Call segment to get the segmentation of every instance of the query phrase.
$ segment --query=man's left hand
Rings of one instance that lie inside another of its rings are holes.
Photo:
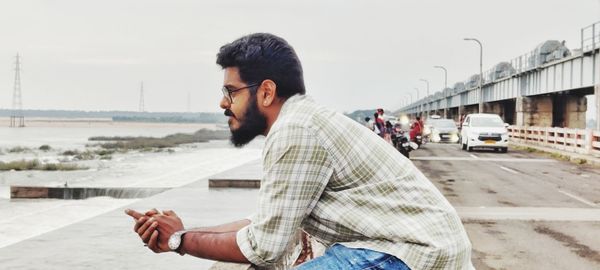
[[[132,210],[128,210],[126,213],[136,219],[136,224],[133,229],[138,233],[143,242],[147,244],[148,248],[157,253],[172,251],[168,246],[169,237],[176,232],[184,229],[182,221],[173,211],[169,210],[163,211],[163,214],[158,214],[159,212],[153,209],[154,210],[148,211],[144,216]]]
[[[169,247],[168,244],[169,237],[176,232],[184,229],[183,223],[179,217],[173,211],[169,210],[165,210],[162,215],[154,215],[148,222],[153,219],[152,223],[153,222],[157,222],[158,224],[156,231],[152,232],[152,234],[148,242],[148,247],[156,253],[172,251]],[[152,230],[151,226],[146,230]]]

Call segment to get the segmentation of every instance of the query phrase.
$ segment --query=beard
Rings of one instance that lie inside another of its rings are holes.
[[[259,111],[257,103],[257,97],[254,93],[250,98],[250,103],[246,110],[241,119],[234,116],[238,120],[240,124],[238,128],[234,130],[230,126],[231,135],[230,140],[235,147],[241,147],[249,143],[256,137],[263,134],[267,127],[267,121],[265,116]],[[225,113],[226,115],[233,116],[233,113],[228,110]]]

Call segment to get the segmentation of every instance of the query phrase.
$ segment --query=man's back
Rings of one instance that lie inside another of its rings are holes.
[[[287,101],[267,137],[264,154],[265,178],[265,188],[261,188],[261,196],[269,193],[271,178],[290,178],[289,183],[295,179],[294,173],[314,173],[306,183],[294,183],[289,185],[311,185],[311,193],[302,226],[307,232],[328,245],[339,243],[349,247],[366,248],[394,255],[404,261],[413,269],[470,269],[470,243],[455,210],[426,177],[414,167],[412,163],[379,137],[351,119],[316,104],[307,96],[294,96]],[[294,157],[301,159],[304,165],[296,168],[297,172],[281,172],[281,155],[274,152],[280,143],[292,144],[287,146],[287,152],[294,148]]]

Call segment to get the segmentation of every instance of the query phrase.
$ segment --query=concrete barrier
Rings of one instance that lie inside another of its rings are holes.
[[[84,199],[92,197],[105,196],[116,198],[145,198],[168,190],[168,188],[105,188],[69,187],[46,187],[24,186],[11,186],[10,189],[11,199],[38,199],[42,198],[61,199]]]
[[[600,157],[600,131],[589,129],[576,129],[549,127],[525,126],[509,126],[508,128],[510,140],[517,143],[528,144],[551,148],[567,152],[590,155],[597,157]]]

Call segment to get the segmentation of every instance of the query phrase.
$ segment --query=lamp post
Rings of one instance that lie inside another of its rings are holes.
[[[429,89],[429,84],[428,80],[424,79],[420,79],[420,81],[422,81],[426,83],[427,87],[427,94],[426,98],[429,97],[430,94]],[[425,109],[426,107],[426,119],[429,115],[430,105],[431,104],[427,103]]]
[[[448,88],[447,87],[447,69],[445,67],[441,66],[434,66],[434,68],[438,68],[443,70],[444,72],[444,76],[445,74],[444,79],[445,77],[444,84],[444,89]]]
[[[419,100],[419,90],[418,88],[414,88],[415,91],[416,89],[416,101],[418,104]],[[418,114],[422,113],[421,112],[421,105],[417,104],[419,108],[417,111]]]
[[[482,44],[478,39],[474,38],[464,38],[465,41],[474,41],[478,43],[480,47],[480,73],[479,84],[478,95],[479,99],[478,110],[479,113],[483,113],[483,106],[482,87],[483,78],[482,73],[482,54],[483,48]]]
[[[444,91],[447,89],[447,69],[445,67],[441,66],[434,66],[434,68],[438,68],[443,70],[444,72]],[[447,118],[447,112],[448,102],[446,98],[447,98],[445,94],[444,93],[444,97],[446,104],[444,110],[444,118]]]

